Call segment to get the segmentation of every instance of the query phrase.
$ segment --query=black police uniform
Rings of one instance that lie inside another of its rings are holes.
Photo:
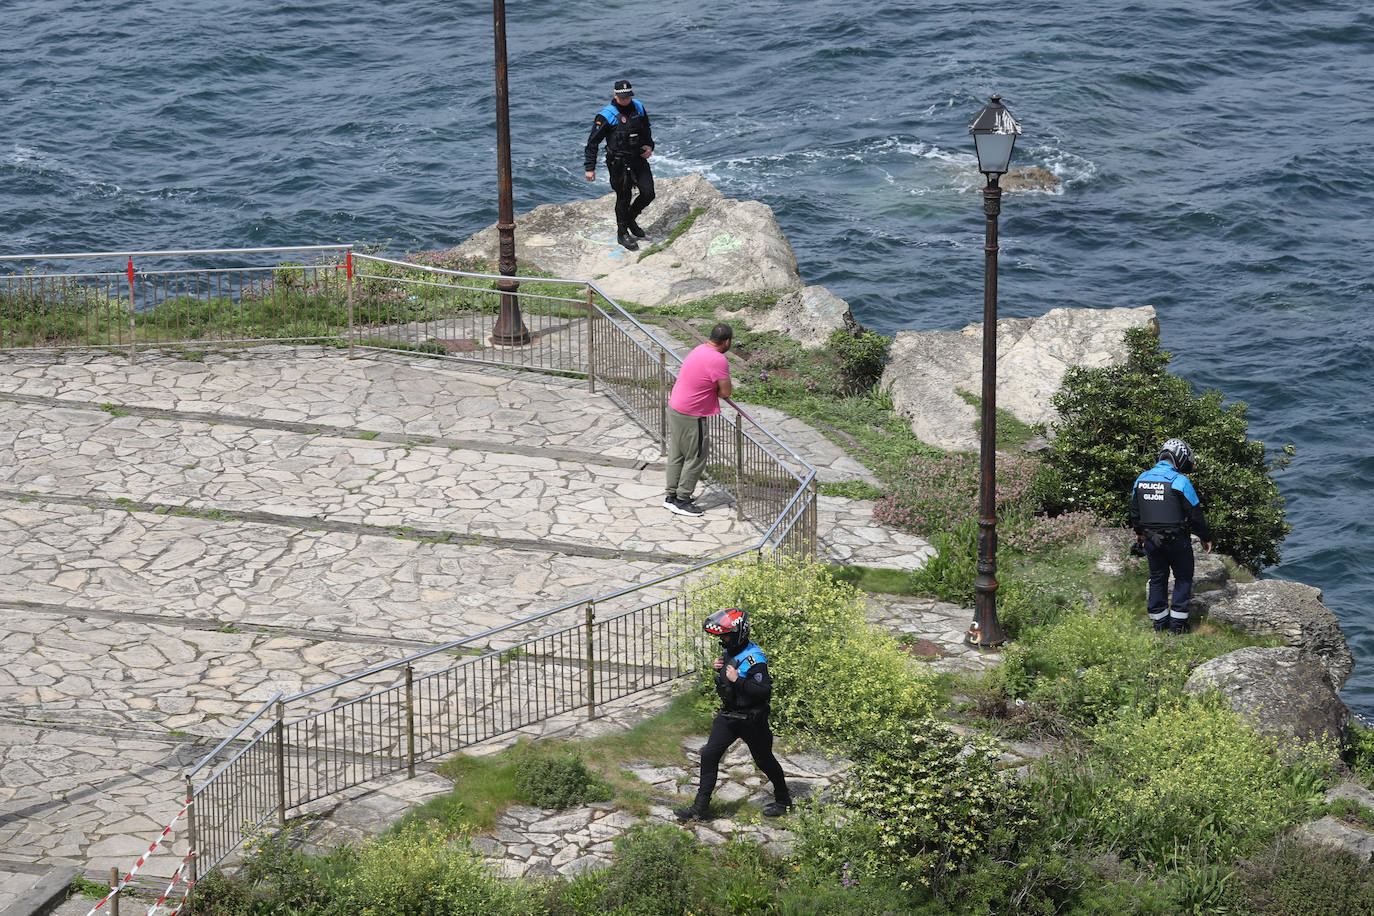
[[[1140,475],[1133,486],[1129,523],[1136,533],[1142,537],[1149,568],[1147,611],[1155,630],[1186,634],[1189,627],[1189,610],[1194,574],[1194,559],[1189,533],[1196,533],[1205,542],[1211,540],[1211,534],[1201,507],[1201,500],[1189,478],[1175,467],[1171,461],[1161,459],[1157,464]],[[1167,588],[1170,571],[1175,576],[1171,597]]]
[[[745,742],[757,767],[771,781],[774,791],[774,803],[764,810],[767,815],[781,814],[791,806],[791,798],[782,768],[772,751],[773,735],[767,723],[772,686],[764,654],[756,644],[750,642],[738,651],[725,650],[722,655],[725,666],[715,672],[715,686],[722,704],[713,722],[710,735],[701,752],[701,769],[697,794],[692,807],[678,812],[682,818],[704,818],[717,780],[719,764],[725,752],[737,739]],[[733,683],[728,680],[724,668],[734,666],[740,674]]]
[[[622,243],[628,240],[627,232],[632,231],[635,236],[643,237],[644,233],[637,225],[637,217],[655,198],[655,190],[649,162],[643,157],[644,147],[655,147],[647,112],[639,100],[631,98],[629,104],[621,105],[615,98],[596,114],[584,151],[584,171],[594,171],[598,147],[604,139],[606,146],[606,164],[611,186],[616,193],[615,211],[618,236]],[[639,194],[631,199],[636,188]]]

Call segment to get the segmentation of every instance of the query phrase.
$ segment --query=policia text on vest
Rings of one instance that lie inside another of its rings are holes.
[[[1197,533],[1207,552],[1211,552],[1211,537],[1198,493],[1184,471],[1193,469],[1192,450],[1180,439],[1170,439],[1160,449],[1158,464],[1139,475],[1132,488],[1130,522],[1150,566],[1146,609],[1155,630],[1181,634],[1189,630],[1189,610],[1194,572],[1194,562],[1190,534]],[[1171,571],[1174,579],[1172,594],[1167,587]]]

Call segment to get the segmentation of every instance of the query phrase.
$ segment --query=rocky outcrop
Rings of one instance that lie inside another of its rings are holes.
[[[1374,862],[1374,834],[1353,827],[1329,815],[1316,821],[1305,824],[1298,828],[1295,835],[1300,841],[1313,845],[1326,846],[1347,851],[1358,857],[1360,861],[1368,863]]]
[[[593,199],[541,206],[515,218],[516,259],[523,269],[534,266],[565,278],[590,278],[612,298],[647,305],[684,301],[716,293],[802,287],[796,259],[769,206],[759,202],[728,199],[697,173],[683,177],[656,179],[656,199],[638,220],[649,235],[635,252],[617,244],[613,193]],[[470,237],[457,248],[458,254],[497,260],[499,239],[494,225]],[[653,250],[688,218],[691,226],[664,248]]]
[[[1028,190],[1051,191],[1058,187],[1060,182],[1057,176],[1042,167],[1034,166],[1013,168],[1000,178],[999,185],[1006,191],[1023,191]]]
[[[1200,694],[1215,689],[1234,710],[1250,720],[1260,733],[1283,739],[1294,739],[1302,743],[1328,738],[1336,742],[1335,747],[1344,746],[1350,721],[1350,712],[1341,700],[1324,664],[1319,659],[1294,647],[1247,647],[1207,661],[1194,669],[1185,685],[1189,691]]]
[[[1321,591],[1311,586],[1283,580],[1261,580],[1256,582],[1232,584],[1219,591],[1197,595],[1192,609],[1254,636],[1279,636],[1287,644],[1319,658],[1326,667],[1337,690],[1344,686],[1354,668],[1353,656],[1334,614],[1323,605]]]
[[[1038,318],[1011,318],[998,320],[997,406],[1028,424],[1051,422],[1056,416],[1051,400],[1070,366],[1097,367],[1122,363],[1126,357],[1124,334],[1128,328],[1153,326],[1157,319],[1152,306],[1134,308],[1086,309],[1056,308]],[[910,419],[914,434],[923,441],[946,450],[975,450],[978,446],[976,431],[977,411],[959,393],[981,393],[982,359],[982,323],[976,323],[956,332],[901,332],[897,334],[880,384],[890,386],[897,411]]]
[[[786,335],[797,340],[806,348],[817,349],[823,346],[834,331],[843,330],[853,334],[863,329],[854,318],[847,302],[820,286],[809,286],[783,294],[772,308],[762,312],[716,310],[721,320],[741,322],[751,330],[759,332],[771,331]]]

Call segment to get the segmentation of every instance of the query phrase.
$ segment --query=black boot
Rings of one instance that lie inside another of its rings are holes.
[[[618,232],[617,241],[625,248],[633,251],[638,250],[638,244],[627,228],[621,228]]]
[[[642,239],[646,237],[646,233],[633,218],[627,225],[628,232],[637,238]]]
[[[698,821],[705,821],[710,819],[708,813],[709,801],[698,798],[690,806],[673,809],[674,816],[681,822]]]
[[[783,793],[777,793],[775,790],[774,800],[763,809],[763,815],[770,818],[779,817],[791,811],[795,804],[789,794]]]

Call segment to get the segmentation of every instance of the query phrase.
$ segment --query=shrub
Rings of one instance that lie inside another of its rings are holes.
[[[1262,442],[1247,439],[1246,405],[1240,402],[1224,404],[1222,395],[1214,390],[1195,397],[1189,383],[1165,371],[1171,356],[1160,349],[1158,338],[1146,329],[1131,329],[1126,335],[1128,358],[1124,365],[1092,369],[1071,367],[1053,401],[1059,415],[1054,442],[1046,460],[1049,468],[1042,480],[1047,507],[1053,514],[1063,510],[1090,510],[1114,525],[1126,524],[1131,486],[1139,473],[1154,463],[1160,443],[1173,436],[1185,438],[1198,456],[1196,473],[1189,475],[1199,490],[1217,546],[1253,570],[1279,562],[1278,545],[1292,528],[1285,520],[1282,499],[1270,474],[1286,464],[1293,447],[1287,445],[1282,456],[1271,460]]]
[[[1374,912],[1374,868],[1348,851],[1311,846],[1285,838],[1265,852],[1243,863],[1238,885],[1242,890],[1244,912],[1258,916],[1361,916]]]
[[[1227,861],[1261,847],[1304,810],[1307,800],[1295,798],[1290,772],[1276,762],[1273,742],[1259,735],[1228,708],[1215,701],[1188,698],[1149,714],[1133,710],[1092,730],[1093,757],[1087,761],[1066,759],[1049,767],[1041,789],[1055,830],[1076,830],[1086,826],[1096,842],[1144,865],[1160,866],[1173,861]]]
[[[1051,706],[1069,718],[1087,725],[1112,718],[1118,710],[1135,704],[1151,712],[1161,698],[1177,697],[1193,663],[1169,641],[1160,638],[1128,617],[1128,612],[1104,608],[1096,614],[1066,613],[1049,625],[1022,634],[1023,638],[1007,647],[1003,665],[990,675],[990,683],[1012,698],[1022,698]]]
[[[962,521],[976,517],[978,509],[978,469],[972,457],[962,452],[933,458],[911,457],[896,478],[896,485],[874,508],[874,518],[880,522],[928,536],[950,530]]]
[[[981,512],[979,492],[980,469],[974,456],[964,452],[932,458],[914,456],[908,459],[889,493],[875,506],[874,517],[879,521],[937,539],[942,532],[956,532],[964,538],[963,526],[974,523]],[[1039,462],[1026,456],[1004,456],[998,463],[994,500],[1000,549],[1028,556],[1051,554],[1082,541],[1098,524],[1095,514],[1087,511],[1061,514],[1057,517],[1046,517],[1040,510],[1043,485]]]
[[[672,826],[662,824],[654,826],[638,826],[614,841],[614,863],[607,875],[600,902],[604,912],[632,914],[636,916],[680,916],[689,911],[702,912],[698,902],[709,896],[709,888],[716,884],[704,875],[704,857],[700,845],[692,834]]]
[[[875,824],[881,853],[898,860],[913,860],[921,873],[916,880],[933,885],[971,859],[992,848],[1014,849],[1032,826],[1030,803],[1024,786],[1011,774],[999,770],[1000,747],[983,736],[964,737],[935,719],[904,723],[901,730],[871,735],[860,758],[839,791],[839,801]]]
[[[1357,779],[1367,787],[1374,787],[1374,729],[1357,720],[1350,725],[1348,742],[1350,767]]]
[[[775,555],[764,562],[734,565],[694,594],[691,632],[700,634],[699,621],[717,608],[736,606],[750,613],[753,636],[767,656],[773,682],[772,721],[778,730],[843,744],[893,721],[923,716],[932,709],[937,699],[932,674],[914,667],[893,636],[867,623],[863,595],[851,585],[837,580],[824,565]],[[703,684],[710,684],[714,671],[705,664],[699,671]]]
[[[368,844],[359,850],[356,867],[344,882],[347,904],[337,911],[367,913],[373,916],[428,916],[441,913],[445,916],[493,916],[526,912],[529,888],[504,882],[489,874],[482,859],[463,845],[453,843],[444,832],[417,826]],[[343,904],[345,899],[336,899],[335,905]]]
[[[572,805],[609,799],[612,795],[610,785],[590,772],[579,755],[572,753],[549,755],[531,753],[517,763],[515,775],[516,788],[522,800],[536,807],[550,809],[561,809]]]
[[[974,604],[977,573],[977,522],[972,520],[965,520],[955,524],[951,529],[934,535],[931,542],[937,553],[911,574],[911,589],[918,594],[933,595],[944,601],[970,607]]]
[[[828,339],[826,347],[837,361],[841,382],[841,395],[847,395],[870,391],[881,376],[886,359],[890,339],[869,330],[854,334],[844,330],[835,330]]]

